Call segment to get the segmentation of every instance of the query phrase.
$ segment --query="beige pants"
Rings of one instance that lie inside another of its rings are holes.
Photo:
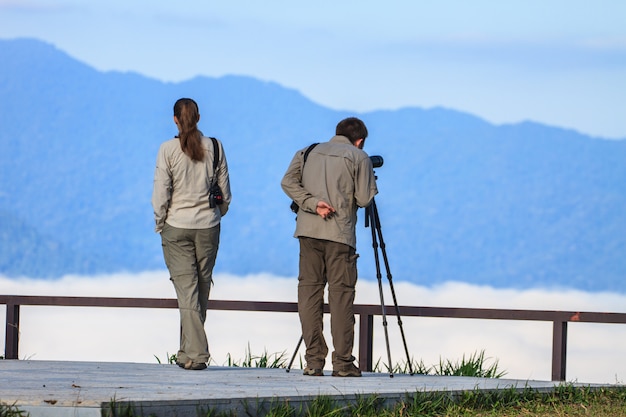
[[[212,282],[212,271],[215,264],[219,243],[220,225],[209,229],[184,229],[176,228],[166,224],[161,232],[162,244],[165,262],[170,273],[170,278],[176,291],[180,316],[180,346],[176,361],[184,363],[191,360],[195,363],[207,363],[210,357],[208,343],[204,327],[210,289]]]
[[[325,287],[328,282],[328,297],[331,319],[331,332],[334,350],[332,356],[333,371],[348,369],[355,359],[352,355],[354,339],[354,327],[355,321],[353,308],[357,278],[356,260],[358,256],[353,248],[344,244],[323,240],[301,237],[298,285],[298,308],[304,342],[306,347],[305,360],[309,368],[323,369],[328,349],[323,333],[323,308]]]

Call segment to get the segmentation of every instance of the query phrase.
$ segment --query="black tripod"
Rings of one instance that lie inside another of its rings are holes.
[[[372,241],[376,267],[376,274],[378,283],[382,312],[383,323],[388,359],[388,368],[390,373],[390,377],[393,377],[393,373],[387,325],[387,319],[383,293],[382,276],[378,249],[380,248],[383,258],[393,300],[404,347],[408,364],[410,375],[414,374],[403,329],[401,317],[395,293],[387,255],[376,204],[373,198],[370,205],[365,208],[365,227],[371,227]],[[301,336],[287,368],[285,372],[289,372],[294,361],[296,355],[303,341],[303,337]]]
[[[381,304],[383,324],[385,335],[386,346],[388,357],[388,368],[390,373],[390,377],[393,377],[393,372],[390,349],[388,332],[386,311],[383,293],[382,277],[378,249],[380,248],[383,258],[393,300],[398,324],[400,330],[410,375],[414,375],[402,323],[400,312],[394,288],[384,240],[382,234],[377,207],[374,198],[371,203],[366,209],[365,227],[370,227],[376,267],[376,273],[378,284]]]

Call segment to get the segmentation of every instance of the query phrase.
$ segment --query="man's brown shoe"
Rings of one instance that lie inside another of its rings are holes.
[[[206,363],[191,363],[191,364],[189,367],[185,366],[185,369],[190,370],[203,370],[207,368],[207,367]]]
[[[342,370],[335,370],[332,372],[332,376],[335,377],[361,377],[362,375],[361,370],[358,368],[353,364],[350,365],[350,366]]]
[[[306,367],[303,372],[303,375],[308,376],[324,376],[323,370],[321,369],[317,369]]]

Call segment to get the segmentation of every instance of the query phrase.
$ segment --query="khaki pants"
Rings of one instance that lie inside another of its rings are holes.
[[[165,224],[161,234],[164,259],[170,273],[170,278],[176,291],[180,316],[180,346],[176,361],[184,363],[191,359],[194,363],[207,363],[210,357],[208,343],[204,327],[210,289],[212,282],[212,271],[215,264],[219,243],[220,225],[209,229],[181,229]]]
[[[308,368],[323,369],[328,349],[323,333],[323,307],[325,286],[328,282],[328,297],[331,319],[331,332],[334,350],[332,357],[333,370],[341,370],[348,369],[355,359],[352,355],[354,339],[354,327],[355,321],[353,308],[357,278],[356,261],[358,257],[354,248],[340,243],[303,237],[299,238],[300,248],[298,295],[298,308],[302,329],[302,333],[306,348],[305,358]]]

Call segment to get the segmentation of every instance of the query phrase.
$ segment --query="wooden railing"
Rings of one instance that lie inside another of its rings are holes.
[[[384,311],[387,316],[396,318],[399,312],[401,317],[424,317],[527,321],[553,322],[552,353],[552,381],[565,381],[566,375],[567,331],[569,322],[626,324],[626,313],[579,312],[557,311],[460,308],[404,306],[385,306]],[[143,308],[178,308],[176,299],[144,298],[71,297],[55,296],[34,296],[0,295],[0,304],[7,305],[6,321],[5,359],[18,359],[20,306],[34,306],[108,307]],[[359,363],[362,370],[371,372],[373,357],[373,328],[374,316],[383,316],[383,306],[356,304],[354,308],[355,314],[359,316],[359,339],[358,343]],[[208,308],[212,310],[222,310],[260,312],[297,312],[297,303],[289,302],[236,301],[232,300],[210,300]],[[328,312],[327,304],[324,312]]]

